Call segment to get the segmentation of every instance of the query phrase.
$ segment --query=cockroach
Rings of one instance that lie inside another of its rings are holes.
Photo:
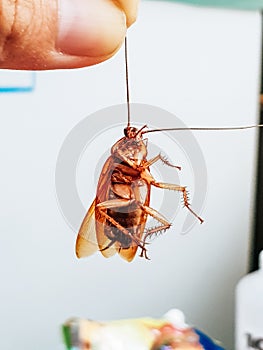
[[[166,231],[171,227],[171,223],[160,213],[150,206],[151,192],[152,186],[166,190],[178,191],[182,194],[183,204],[196,218],[200,223],[204,221],[190,206],[186,187],[175,184],[158,182],[152,175],[149,167],[158,161],[162,162],[167,166],[176,168],[180,171],[180,167],[172,164],[160,154],[147,160],[147,139],[143,138],[146,133],[162,131],[187,130],[230,130],[254,128],[263,125],[258,125],[224,128],[201,128],[197,127],[187,128],[169,128],[148,130],[146,124],[139,129],[130,125],[130,109],[128,75],[127,38],[125,41],[126,86],[127,98],[128,120],[127,125],[124,130],[124,136],[112,146],[110,155],[103,166],[98,182],[96,196],[83,221],[79,230],[76,243],[76,254],[78,258],[89,256],[99,250],[104,257],[109,258],[117,252],[122,258],[129,262],[133,260],[139,247],[141,249],[140,256],[149,259],[147,251],[148,240],[154,235]],[[159,224],[153,228],[145,228],[148,216],[155,219]]]

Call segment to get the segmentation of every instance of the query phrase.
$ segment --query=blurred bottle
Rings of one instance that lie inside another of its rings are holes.
[[[237,286],[236,293],[236,318],[235,341],[235,350],[263,350],[263,251],[260,252],[259,259],[259,270],[249,274],[241,279]]]

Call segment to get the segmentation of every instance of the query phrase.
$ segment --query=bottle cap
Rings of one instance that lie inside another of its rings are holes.
[[[177,309],[171,309],[164,315],[164,319],[171,323],[174,327],[182,329],[190,328],[189,327],[185,322],[185,317],[182,311]]]

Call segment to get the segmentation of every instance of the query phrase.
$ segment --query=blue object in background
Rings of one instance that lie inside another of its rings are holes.
[[[210,338],[205,334],[199,330],[197,329],[195,329],[195,331],[199,336],[199,340],[201,344],[204,348],[206,350],[225,350],[222,347],[214,343],[211,338]]]
[[[215,343],[214,342],[214,341],[205,334],[199,330],[195,329],[195,331],[198,335],[199,336],[199,340],[200,344],[204,347],[205,350],[224,350],[222,347]],[[162,346],[160,350],[169,350],[172,348],[169,346],[166,345]]]
[[[36,73],[34,72],[29,71],[5,70],[0,70],[0,93],[24,93],[31,92],[35,89],[36,77]]]

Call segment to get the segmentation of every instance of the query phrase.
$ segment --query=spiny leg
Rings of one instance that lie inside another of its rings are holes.
[[[204,221],[201,217],[196,214],[190,207],[190,204],[188,200],[188,194],[186,190],[186,187],[180,186],[175,184],[163,183],[152,181],[154,182],[151,182],[152,185],[159,188],[171,190],[182,192],[183,196],[184,206],[201,222],[199,223],[203,223]]]
[[[161,153],[149,160],[145,162],[145,163],[138,167],[138,165],[132,160],[125,156],[121,150],[118,151],[118,156],[133,168],[137,170],[138,168],[142,169],[146,169],[147,168],[159,160],[161,160],[165,165],[176,168],[181,171],[181,167],[179,166],[173,165],[173,164],[169,162],[167,158],[161,155]]]
[[[168,222],[164,216],[154,209],[148,206],[138,203],[138,204],[147,214],[151,216],[162,224],[162,225],[156,227],[148,230],[147,231],[144,237],[143,243],[144,249],[142,249],[140,256],[140,257],[144,257],[143,256],[147,259],[149,259],[147,255],[147,251],[145,247],[146,241],[147,238],[153,234],[158,232],[165,231],[171,227],[171,223]]]
[[[145,169],[147,168],[159,160],[161,160],[165,165],[176,168],[179,170],[181,170],[181,167],[179,166],[174,165],[170,163],[166,157],[162,156],[161,152],[160,154],[159,154],[153,158],[149,160],[144,164],[143,163],[143,168]]]

